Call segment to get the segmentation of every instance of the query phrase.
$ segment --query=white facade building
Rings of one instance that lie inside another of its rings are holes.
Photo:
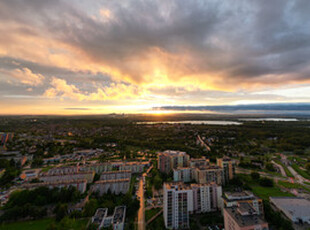
[[[164,192],[163,194],[164,200],[163,208],[164,218],[166,228],[172,229],[185,228],[189,228],[189,214],[194,213],[209,212],[217,210],[221,208],[221,200],[222,190],[221,186],[214,184],[193,184],[189,185],[181,182],[173,182],[169,183],[165,183],[163,188]]]

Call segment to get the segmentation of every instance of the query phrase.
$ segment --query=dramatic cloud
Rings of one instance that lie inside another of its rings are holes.
[[[113,100],[137,97],[141,94],[139,93],[135,87],[129,85],[112,83],[111,85],[101,88],[96,88],[96,92],[90,93],[83,91],[79,89],[74,85],[68,84],[65,80],[53,77],[51,81],[52,87],[47,89],[43,95],[49,98],[60,97],[61,99],[68,98],[81,101],[85,100],[90,101]]]
[[[15,69],[11,71],[0,69],[0,75],[4,75],[7,79],[5,79],[9,82],[16,83],[20,83],[32,86],[36,86],[41,85],[44,79],[44,76],[40,74],[34,74],[30,69],[26,68],[21,68],[23,69]]]
[[[247,100],[302,101],[310,100],[307,95],[294,98],[268,93],[278,87],[300,87],[310,83],[310,7],[308,0],[263,0],[257,1],[205,0],[173,0],[169,1],[155,0],[124,0],[120,1],[102,0],[83,0],[79,1],[59,0],[11,0],[0,2],[0,80],[9,84],[21,83],[29,86],[22,89],[24,94],[33,96],[58,97],[63,100],[90,101],[101,101],[131,99],[151,105],[160,103],[171,104],[183,104],[187,103],[204,104],[234,103]],[[10,91],[20,92],[22,88],[15,88]]]

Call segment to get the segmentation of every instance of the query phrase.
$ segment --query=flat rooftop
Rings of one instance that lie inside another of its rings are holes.
[[[197,169],[202,171],[203,170],[222,170],[222,168],[216,165],[207,165],[205,166],[201,166],[197,167]]]
[[[98,208],[93,218],[92,217],[92,222],[96,224],[100,225],[102,221],[107,214],[108,210],[107,208]]]
[[[278,208],[282,210],[288,217],[291,216],[296,217],[294,218],[303,217],[310,217],[310,201],[306,199],[302,198],[294,197],[270,197],[270,201]]]
[[[248,191],[242,191],[240,192],[225,192],[223,196],[223,200],[224,199],[228,201],[234,201],[249,200],[260,199],[257,197],[252,193]]]
[[[160,153],[173,156],[182,155],[186,155],[186,152],[171,150],[167,150],[163,152]]]
[[[247,212],[249,213],[245,214],[246,208],[245,206],[240,209],[238,208],[240,207],[235,207],[225,208],[225,210],[229,215],[237,223],[239,227],[243,227],[259,225],[265,224],[268,223],[264,220],[258,215],[254,213],[255,214],[251,214],[251,209],[247,210]]]
[[[125,220],[125,216],[126,206],[117,206],[119,207],[115,207],[115,209],[113,217],[113,224],[119,223],[123,223]]]
[[[125,178],[127,179],[123,179],[111,180],[100,180],[95,182],[95,184],[99,184],[110,183],[119,183],[128,182],[129,184],[130,180],[131,179]]]
[[[171,183],[166,183],[163,185],[167,188],[166,189],[184,190],[186,190],[191,189],[190,185],[186,184],[185,184],[182,182],[169,182]]]

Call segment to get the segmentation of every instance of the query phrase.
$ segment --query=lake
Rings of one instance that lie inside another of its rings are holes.
[[[147,125],[154,124],[188,124],[199,125],[203,124],[212,125],[241,125],[244,123],[240,122],[231,121],[211,120],[189,120],[187,121],[160,121],[142,122],[138,122],[135,124],[149,124]]]

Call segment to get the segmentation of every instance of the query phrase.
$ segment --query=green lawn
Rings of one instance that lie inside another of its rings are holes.
[[[55,222],[55,220],[50,218],[49,219],[45,219],[29,221],[20,222],[5,224],[0,225],[0,230],[20,230],[18,229],[25,230],[45,230],[50,224]],[[80,219],[80,220],[73,221],[75,222],[70,226],[70,229],[75,230],[85,230],[88,222],[88,219]]]
[[[303,177],[307,179],[310,179],[310,175],[305,171],[299,168],[300,167],[296,164],[292,164],[292,168],[299,174]]]
[[[155,208],[157,209],[153,209],[147,210],[145,212],[145,220],[146,222],[150,219],[160,211],[160,208]]]
[[[146,229],[151,230],[160,230],[165,229],[164,218],[163,219],[163,214],[162,214],[157,218],[153,221],[153,222],[146,226]]]
[[[242,181],[246,182],[248,186],[250,186],[251,189],[254,194],[261,198],[265,200],[269,200],[269,197],[274,196],[294,196],[290,193],[284,192],[282,192],[280,188],[276,186],[276,184],[275,183],[274,187],[264,187],[259,185],[257,181],[253,181],[250,175],[242,174],[237,175],[239,176]]]
[[[309,189],[306,187],[300,184],[287,182],[283,181],[278,181],[278,183],[279,185],[284,187],[287,188],[303,189],[309,192],[310,192],[310,189]]]
[[[300,163],[306,163],[307,161],[306,160],[301,158],[297,156],[289,156],[288,159],[292,161],[295,160]]]
[[[52,219],[41,219],[43,220],[38,220],[30,221],[20,222],[5,224],[0,225],[0,230],[19,230],[17,229],[26,230],[43,230],[47,228],[54,220]]]
[[[276,196],[274,197],[281,196],[294,196],[291,193],[283,192],[277,187],[263,187],[258,185],[255,185],[251,186],[253,193],[257,195],[259,197],[265,200],[269,200],[269,196],[270,197]]]

